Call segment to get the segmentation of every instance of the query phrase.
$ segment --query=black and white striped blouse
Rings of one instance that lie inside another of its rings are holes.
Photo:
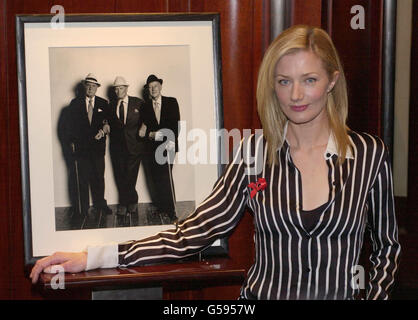
[[[212,192],[176,230],[167,230],[147,239],[126,242],[112,248],[89,250],[88,259],[90,268],[106,265],[100,257],[107,256],[107,267],[140,265],[164,262],[194,254],[211,244],[215,240],[228,234],[238,224],[247,206],[254,212],[255,234],[255,260],[241,289],[241,297],[250,299],[352,299],[360,292],[353,275],[358,275],[358,266],[365,230],[369,231],[373,246],[371,257],[372,267],[367,292],[367,299],[387,299],[398,267],[400,252],[394,206],[391,171],[388,153],[383,143],[379,138],[363,133],[349,132],[353,150],[349,152],[343,165],[337,165],[337,152],[335,142],[331,134],[324,156],[329,168],[328,180],[330,188],[329,201],[323,210],[316,225],[309,231],[305,230],[301,217],[302,201],[302,178],[291,157],[289,145],[286,140],[278,152],[278,165],[272,166],[267,165],[266,142],[262,136],[254,136],[244,141],[235,156],[215,185]],[[256,183],[265,178],[266,186],[251,197],[251,183]],[[256,154],[263,155],[257,158]]]

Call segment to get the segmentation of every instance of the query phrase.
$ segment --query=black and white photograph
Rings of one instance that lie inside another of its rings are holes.
[[[159,165],[155,160],[155,151],[163,142],[156,134],[159,130],[169,129],[176,138],[168,146],[173,160],[179,150],[178,139],[180,120],[185,121],[190,129],[194,127],[191,115],[189,46],[149,46],[144,47],[49,48],[52,123],[56,127],[57,134],[53,137],[54,192],[56,230],[85,229],[172,224],[194,210],[195,205],[193,192],[194,176],[193,167],[185,165]],[[92,99],[91,118],[89,118],[89,103]]]
[[[202,161],[202,156],[207,150],[200,150],[196,137],[206,137],[209,141],[211,132],[223,128],[221,97],[220,63],[218,31],[211,16],[187,15],[179,17],[137,15],[121,16],[91,16],[73,15],[66,20],[64,28],[53,28],[46,17],[21,16],[18,31],[23,35],[19,50],[18,61],[22,89],[20,93],[22,166],[25,197],[24,206],[26,261],[49,254],[57,249],[80,250],[85,242],[98,244],[148,236],[171,227],[192,213],[196,206],[212,188],[220,173],[220,162],[212,163],[209,158],[218,157],[221,149],[220,140],[212,154]]]

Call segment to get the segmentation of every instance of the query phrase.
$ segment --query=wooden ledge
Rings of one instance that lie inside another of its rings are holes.
[[[209,283],[215,285],[220,283],[225,284],[241,284],[245,277],[245,269],[241,267],[237,267],[229,258],[218,258],[205,261],[195,261],[182,263],[126,268],[100,269],[84,272],[71,274],[66,272],[65,277],[65,289],[89,288],[127,286],[147,287],[152,286],[171,286],[180,283],[188,283],[195,282],[200,285]],[[38,282],[40,289],[44,291],[54,290],[50,281],[57,282],[54,278],[55,274],[48,274],[42,273]]]

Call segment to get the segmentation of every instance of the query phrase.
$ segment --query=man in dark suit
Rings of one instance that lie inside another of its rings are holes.
[[[72,150],[74,159],[77,165],[78,195],[78,207],[76,211],[80,214],[82,219],[87,216],[90,204],[89,197],[89,189],[90,189],[95,213],[101,212],[107,214],[111,214],[111,209],[107,207],[107,202],[104,197],[104,183],[106,136],[109,132],[109,126],[106,117],[108,110],[108,101],[95,95],[100,84],[95,76],[90,73],[82,82],[84,89],[84,94],[72,100],[69,107],[69,120],[67,141],[70,145]]]
[[[110,149],[112,164],[119,196],[119,203],[117,213],[120,217],[128,214],[137,212],[138,198],[138,194],[136,190],[136,185],[141,158],[141,147],[139,135],[139,130],[141,123],[141,112],[144,101],[136,97],[128,96],[128,83],[123,77],[117,76],[113,85],[117,99],[110,104],[109,113],[110,125],[111,129],[110,136]]]
[[[151,74],[147,79],[145,87],[148,91],[150,99],[145,104],[142,112],[144,125],[141,127],[140,136],[144,138],[142,144],[147,155],[144,159],[144,169],[152,201],[159,211],[166,214],[173,222],[176,219],[174,186],[172,178],[172,170],[175,153],[178,152],[178,133],[179,135],[178,123],[180,116],[179,106],[176,98],[163,96],[161,94],[163,80]]]

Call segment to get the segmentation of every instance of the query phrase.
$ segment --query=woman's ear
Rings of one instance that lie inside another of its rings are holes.
[[[329,84],[327,92],[330,93],[334,87],[336,82],[337,82],[339,77],[340,73],[339,71],[335,71],[333,74],[330,84]]]

